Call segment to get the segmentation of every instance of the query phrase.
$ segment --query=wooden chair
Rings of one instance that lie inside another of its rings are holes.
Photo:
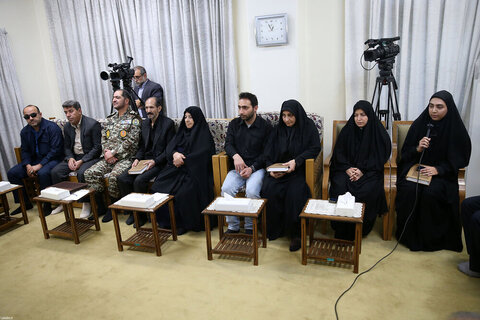
[[[326,200],[328,199],[329,181],[330,161],[332,156],[336,141],[337,137],[347,122],[347,120],[333,120],[332,149],[330,153],[327,157],[324,162],[323,174],[322,191],[322,199]],[[390,159],[384,164],[384,188],[387,204],[390,204],[391,200],[390,169]],[[383,232],[382,236],[383,240],[391,240],[391,234],[389,238],[389,229],[391,217],[391,209],[383,215]],[[385,127],[385,124],[383,120],[382,123]]]
[[[388,226],[388,232],[389,240],[391,239],[393,232],[393,227],[395,220],[395,202],[397,191],[396,187],[397,177],[397,166],[401,158],[401,151],[409,129],[413,121],[394,121],[392,129],[392,147],[391,170],[390,180],[391,194],[389,209],[389,214],[390,220]],[[465,168],[460,168],[458,174],[459,196],[459,206],[465,198],[466,193],[465,178]]]
[[[37,177],[34,178],[28,177],[24,179],[23,180],[26,195],[32,204],[33,202],[33,198],[39,195],[41,190],[39,181]],[[14,149],[17,162],[19,165],[22,161],[21,154],[21,148],[19,147],[14,148]]]

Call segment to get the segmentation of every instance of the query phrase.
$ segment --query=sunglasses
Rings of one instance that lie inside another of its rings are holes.
[[[37,113],[32,113],[28,115],[25,115],[23,116],[25,120],[28,120],[31,116],[31,118],[35,118],[37,115]]]

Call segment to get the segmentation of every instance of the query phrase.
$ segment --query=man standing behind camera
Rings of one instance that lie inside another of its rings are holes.
[[[105,205],[100,194],[104,191],[104,174],[110,173],[108,177],[108,191],[114,203],[119,198],[120,194],[118,188],[118,176],[131,166],[132,158],[137,151],[140,134],[140,120],[138,114],[130,108],[130,97],[127,91],[120,89],[114,92],[112,104],[116,111],[107,117],[107,121],[102,131],[101,143],[103,148],[102,153],[103,158],[87,170],[85,172],[85,180],[97,193],[99,216],[105,212]],[[111,210],[109,209],[103,218],[101,222],[108,222],[112,220]]]
[[[101,143],[101,126],[99,122],[82,114],[81,106],[79,102],[74,100],[69,100],[64,102],[62,106],[65,114],[68,121],[64,128],[64,144],[65,160],[54,167],[51,173],[52,183],[55,184],[68,179],[69,172],[77,172],[77,178],[79,182],[85,182],[84,172],[99,160],[102,148]],[[89,216],[91,211],[90,203],[84,202],[80,218],[85,218]],[[63,210],[63,206],[61,205],[51,212],[57,214]],[[89,200],[79,200],[83,201]]]
[[[138,175],[133,175],[126,171],[118,177],[120,196],[122,197],[132,192],[143,193],[147,193],[148,189],[149,181],[157,176],[167,161],[165,153],[165,149],[168,143],[175,134],[174,124],[172,120],[163,115],[161,101],[156,97],[151,97],[146,100],[145,107],[148,119],[142,122],[140,145],[131,167],[135,168],[138,164],[140,160],[147,160],[147,167],[146,171]],[[132,212],[126,222],[128,226],[135,221]],[[146,222],[146,215],[140,215],[141,220],[139,224],[142,225]]]
[[[147,74],[145,68],[141,66],[135,66],[134,69],[134,80],[137,86],[134,89],[135,92],[141,100],[137,99],[135,101],[138,111],[140,115],[144,120],[147,116],[144,108],[144,104],[147,98],[156,97],[161,105],[164,106],[163,99],[163,89],[161,85],[152,81],[147,78]]]
[[[23,185],[22,179],[29,177],[38,177],[40,188],[44,189],[52,184],[51,177],[51,171],[61,160],[63,156],[63,137],[61,129],[53,122],[42,118],[42,114],[37,106],[33,105],[29,105],[24,108],[23,112],[24,118],[29,124],[20,131],[21,143],[21,152],[22,162],[10,169],[7,173],[9,182],[14,184]],[[51,203],[43,203],[44,215],[49,215],[51,212]],[[26,196],[24,190],[22,189],[26,203],[27,210],[33,207]],[[10,213],[13,215],[22,212],[20,207]],[[14,192],[15,203],[19,202],[17,193]]]

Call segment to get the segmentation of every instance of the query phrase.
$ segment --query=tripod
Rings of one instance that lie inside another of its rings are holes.
[[[385,121],[386,127],[387,131],[389,129],[390,117],[390,111],[395,121],[401,120],[401,116],[399,112],[396,91],[398,88],[395,78],[392,72],[393,64],[395,61],[394,57],[382,60],[378,61],[378,65],[380,70],[379,75],[376,79],[376,83],[372,99],[372,106],[374,106],[376,115],[380,121]],[[387,105],[386,109],[380,109],[380,100],[383,86],[387,85],[388,88]],[[392,95],[395,99],[393,101]]]

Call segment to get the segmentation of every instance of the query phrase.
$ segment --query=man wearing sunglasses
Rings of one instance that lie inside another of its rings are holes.
[[[142,118],[146,120],[147,116],[145,109],[145,100],[151,97],[156,97],[159,102],[162,106],[164,105],[163,100],[163,89],[161,85],[152,81],[147,78],[147,74],[145,68],[141,66],[135,66],[134,69],[134,79],[136,86],[134,90],[138,97],[135,97],[135,102],[139,113]],[[140,99],[137,98],[140,97]]]
[[[52,184],[51,177],[51,170],[62,160],[63,154],[63,137],[61,129],[53,122],[42,118],[42,114],[37,106],[33,105],[27,105],[23,111],[23,118],[27,121],[28,125],[23,128],[20,133],[21,139],[21,154],[22,162],[9,170],[7,174],[9,181],[14,184],[23,185],[23,179],[27,177],[38,177],[40,188],[44,189]],[[51,203],[44,203],[43,207],[45,215],[51,214]],[[23,189],[26,204],[27,210],[32,208],[32,205],[27,198]],[[12,215],[22,212],[20,207],[11,213]],[[14,193],[15,203],[19,202],[18,195]]]

